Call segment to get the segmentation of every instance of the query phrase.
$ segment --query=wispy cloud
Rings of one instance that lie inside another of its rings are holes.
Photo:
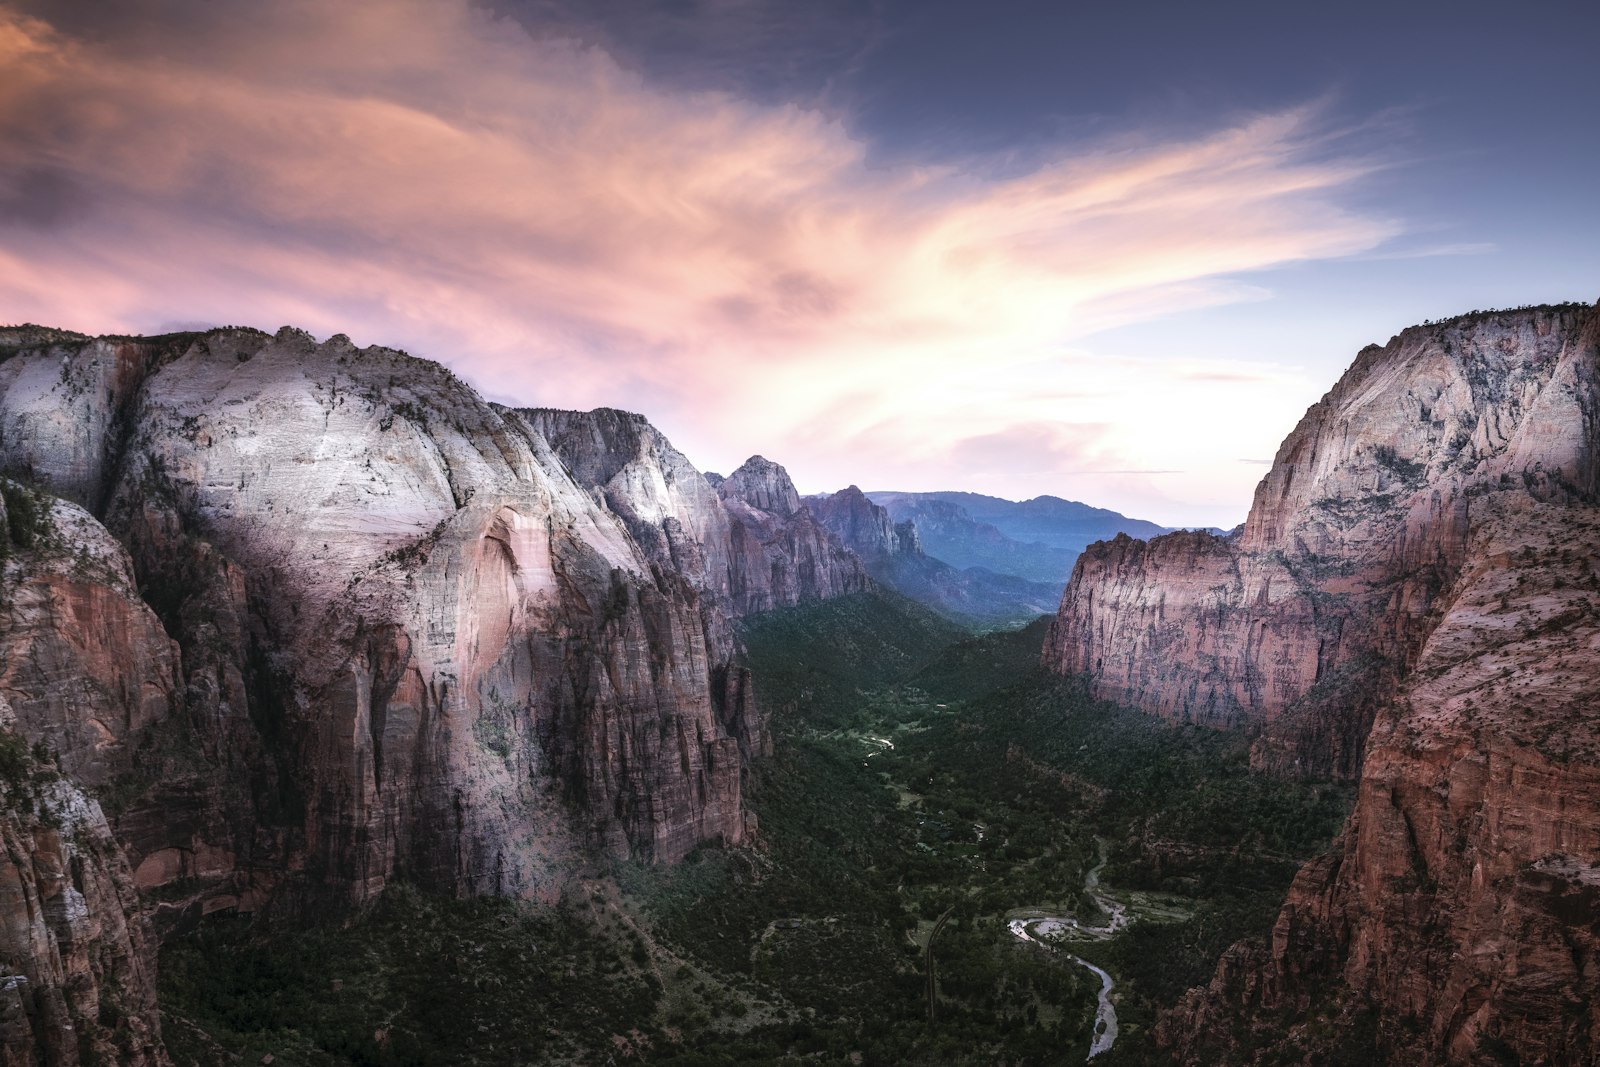
[[[1500,250],[1493,242],[1458,242],[1399,249],[1388,249],[1363,255],[1357,258],[1373,261],[1385,261],[1428,258],[1490,255]]]
[[[974,161],[879,166],[844,121],[811,110],[649,82],[595,46],[549,37],[465,3],[282,0],[183,19],[172,4],[152,2],[124,33],[88,34],[0,8],[0,319],[46,321],[86,330],[148,330],[170,321],[292,323],[442,358],[492,393],[536,404],[633,406],[654,416],[705,466],[725,466],[751,451],[782,457],[809,486],[903,481],[1026,493],[1062,490],[1018,471],[1164,470],[1193,456],[1150,446],[1194,428],[1185,406],[1226,386],[1276,397],[1285,375],[1235,365],[1153,369],[1187,376],[1167,401],[1150,368],[1094,361],[1068,345],[1111,324],[1262,295],[1226,275],[1373,249],[1399,230],[1395,221],[1342,208],[1339,194],[1372,170],[1371,160],[1344,157],[1316,107],[1253,115],[1187,139],[1076,146],[1018,176]],[[1222,432],[1219,457],[1273,446]],[[1141,403],[1166,412],[1165,425],[1135,426]],[[1043,439],[1050,462],[1029,461],[1023,450]]]

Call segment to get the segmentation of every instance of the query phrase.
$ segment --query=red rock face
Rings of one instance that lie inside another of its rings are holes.
[[[0,1057],[5,1063],[76,1067],[87,1053],[97,1062],[153,1067],[166,1064],[155,1001],[154,944],[146,932],[133,879],[97,805],[62,780],[41,790],[38,802],[50,821],[10,808],[0,813],[0,951],[7,972],[0,979]]]
[[[812,520],[776,464],[757,463],[722,496],[642,418],[619,412],[517,412],[488,405],[436,364],[285,330],[276,337],[236,330],[130,348],[52,335],[0,365],[4,464],[101,510],[132,554],[132,570],[111,583],[43,573],[23,586],[0,630],[10,652],[0,683],[18,696],[23,727],[59,747],[70,770],[119,794],[115,826],[141,886],[196,885],[196,894],[157,911],[163,925],[185,910],[366,898],[398,875],[454,892],[550,895],[586,847],[671,862],[702,842],[744,839],[743,774],[771,742],[730,623],[736,615],[868,587],[862,563]],[[125,758],[154,721],[179,724],[145,758],[160,768],[141,777]]]
[[[150,608],[138,597],[126,552],[88,514],[68,503],[55,506],[54,537],[63,546],[60,551],[33,553],[8,573],[5,610],[0,612],[0,691],[18,714],[17,728],[32,741],[42,741],[60,754],[63,769],[85,784],[100,785],[129,769],[147,728],[166,720],[176,707],[179,686],[178,649]]]
[[[1600,512],[1596,512],[1600,395],[1600,312],[1563,308],[1480,315],[1406,331],[1384,348],[1369,348],[1284,443],[1240,534],[1225,540],[1188,535],[1096,545],[1079,564],[1045,657],[1056,670],[1090,673],[1099,692],[1175,719],[1198,718],[1259,729],[1254,762],[1271,769],[1359,770],[1358,803],[1334,854],[1301,870],[1268,945],[1238,945],[1224,956],[1214,979],[1163,1020],[1159,1036],[1181,1062],[1300,1060],[1328,1039],[1302,1020],[1324,1010],[1346,1025],[1367,1009],[1377,1017],[1379,1049],[1393,1062],[1592,1063],[1599,1054],[1600,738],[1592,712],[1600,691]]]
[[[146,740],[176,709],[177,648],[135,592],[124,550],[85,511],[60,501],[50,511],[34,551],[13,547],[5,563],[0,621],[0,744],[49,747],[54,759],[23,758],[0,782],[0,986],[0,1062],[75,1066],[86,1051],[104,1062],[150,1065],[165,1064],[155,1003],[154,949],[125,850],[115,841],[99,806],[58,770],[100,786],[132,770]]]
[[[748,762],[771,748],[765,719],[736,653],[736,614],[867,587],[863,566],[812,520],[775,464],[749,487],[771,511],[717,491],[643,419],[611,411],[546,419],[489,406],[438,366],[336,337],[323,346],[292,329],[277,336],[226,330],[164,344],[116,345],[52,334],[0,365],[0,464],[99,510],[121,541],[78,505],[57,503],[47,546],[11,556],[0,614],[0,697],[15,735],[56,749],[62,770],[116,798],[111,825],[67,780],[58,785],[61,831],[0,810],[9,866],[0,863],[0,950],[21,975],[0,992],[0,1055],[8,1062],[76,1063],[81,1038],[108,1063],[162,1063],[146,930],[219,909],[316,907],[365,900],[397,876],[453,893],[552,896],[589,849],[671,863],[705,841],[741,842],[748,830],[741,789]],[[102,1026],[102,992],[129,1016]],[[164,889],[147,919],[135,889]],[[557,455],[540,424],[568,450]]]
[[[33,345],[0,364],[0,465],[97,511],[118,537],[77,504],[57,503],[48,546],[12,556],[0,612],[0,696],[16,736],[57,750],[61,769],[115,798],[111,823],[67,781],[59,784],[62,831],[0,810],[0,951],[20,971],[0,992],[0,1057],[7,1062],[76,1063],[80,1043],[111,1063],[163,1063],[146,934],[219,909],[314,908],[364,901],[398,876],[448,892],[553,896],[590,849],[671,863],[702,843],[745,839],[744,770],[772,744],[731,627],[737,615],[869,588],[865,567],[801,506],[783,468],[756,458],[718,491],[643,418],[619,412],[518,412],[489,406],[439,366],[335,337],[321,347],[301,332],[222,331],[152,343],[102,342],[43,330],[7,339]],[[147,915],[135,889],[163,891]],[[104,1020],[105,998],[122,1006],[126,1019]]]
[[[1595,492],[1593,314],[1568,307],[1472,317],[1405,331],[1385,347],[1370,346],[1285,441],[1256,495],[1244,529],[1226,540],[1185,532],[1142,542],[1124,538],[1092,546],[1079,561],[1042,658],[1056,672],[1087,674],[1098,695],[1151,710],[1167,719],[1257,728],[1256,764],[1264,769],[1354,775],[1374,707],[1361,697],[1409,671],[1438,615],[1440,599],[1461,570],[1479,503],[1486,495],[1509,491],[1536,501],[1582,500]]]
[[[1372,1006],[1382,1022],[1382,1041],[1394,1062],[1478,1062],[1497,1052],[1531,1063],[1591,1063],[1600,1044],[1600,733],[1592,712],[1600,693],[1600,583],[1592,562],[1600,556],[1600,510],[1535,503],[1509,495],[1485,503],[1462,571],[1408,678],[1373,726],[1354,813],[1333,855],[1305,866],[1295,881],[1269,946],[1240,947],[1226,959],[1208,990],[1196,990],[1163,1023],[1163,1036],[1183,1061],[1202,1062],[1235,1054],[1244,1043],[1282,1049],[1307,1039],[1290,1021],[1333,994],[1349,1010]]]
[[[1257,723],[1279,712],[1316,682],[1337,630],[1320,637],[1316,603],[1279,557],[1265,556],[1242,562],[1235,544],[1205,532],[1181,532],[1144,542],[1125,536],[1095,544],[1080,557],[1046,646],[1045,665],[1062,673],[1089,673],[1100,696],[1151,710],[1170,720],[1233,727]]]

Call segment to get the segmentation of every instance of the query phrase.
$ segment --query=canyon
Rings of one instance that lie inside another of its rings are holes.
[[[1025,841],[1054,804],[1123,831],[1114,752],[1094,756],[1091,715],[1136,707],[1180,737],[1239,738],[1241,770],[1315,810],[1324,787],[1353,790],[1355,806],[1332,849],[1300,867],[1267,935],[1238,941],[1150,1026],[1124,1015],[1118,1055],[1152,1035],[1174,1062],[1312,1062],[1332,1029],[1371,1035],[1369,1051],[1392,1062],[1589,1062],[1600,1048],[1600,739],[1591,710],[1600,694],[1600,309],[1567,305],[1462,315],[1367,348],[1284,442],[1240,529],[1168,531],[1049,497],[1012,506],[970,494],[799,494],[783,466],[757,455],[726,476],[701,472],[640,414],[494,405],[440,365],[390,349],[233,327],[149,338],[85,336],[36,326],[0,330],[0,809],[0,1063],[168,1065],[155,984],[158,948],[230,917],[271,927],[365,914],[391,890],[606,912],[620,870],[728,869],[731,886],[785,878],[774,856],[825,822],[797,766],[852,795],[866,824],[828,830],[845,842],[897,825],[901,847],[855,936],[890,962],[907,953],[881,933],[947,907],[938,884],[905,888],[918,870],[966,871],[983,854],[1015,889],[1043,878],[1041,857],[959,825],[978,809]],[[1113,536],[1084,548],[1066,586],[946,562],[928,551],[922,525],[984,558],[1056,566],[1069,519]],[[847,754],[783,765],[768,785],[802,811],[771,837],[748,800],[782,728]],[[1150,812],[1107,869],[1130,878],[1211,847],[1163,839]],[[1078,827],[1053,826],[1046,858],[1065,876],[1096,860]],[[825,916],[764,920],[740,967],[797,931],[827,933]],[[849,745],[867,722],[878,760],[926,783],[883,786]],[[1006,697],[1036,655],[1050,686]],[[1153,767],[1172,752],[1117,720]],[[638,940],[631,958],[656,971],[660,944]],[[1056,753],[1048,730],[1090,730]],[[774,672],[752,675],[753,632]],[[1264,842],[1230,844],[1284,864]],[[936,783],[951,795],[914,815]],[[898,663],[887,689],[868,667]],[[941,647],[945,673],[917,674]]]
[[[168,932],[213,912],[301,915],[361,905],[397,879],[439,892],[553,900],[592,851],[670,864],[704,842],[740,843],[754,827],[740,796],[748,764],[770,748],[770,733],[732,629],[739,615],[868,589],[866,568],[802,507],[783,469],[758,457],[715,487],[641,417],[607,409],[583,413],[492,406],[439,365],[336,336],[319,345],[303,331],[228,329],[151,339],[97,338],[24,327],[0,333],[0,466],[45,493],[9,483],[20,535],[9,553],[0,635],[5,722],[23,747],[9,795],[3,950],[18,974],[6,980],[5,1062],[77,1063],[117,1037],[116,1062],[163,1063],[154,1003],[152,944]]]
[[[1600,746],[1592,711],[1600,690],[1596,560],[1600,552],[1600,309],[1566,305],[1473,314],[1404,331],[1386,345],[1368,347],[1283,443],[1241,529],[1228,537],[1186,531],[1144,541],[1121,537],[1092,546],[1078,562],[1042,655],[1047,669],[1084,678],[1097,694],[1175,722],[1248,730],[1256,736],[1251,762],[1266,773],[1354,777],[1357,805],[1333,853],[1302,868],[1268,942],[1243,942],[1225,954],[1209,987],[1193,991],[1162,1023],[1161,1039],[1182,1063],[1310,1055],[1316,1026],[1375,1019],[1379,1047],[1395,1062],[1590,1062],[1600,1047],[1595,916],[1600,913]]]

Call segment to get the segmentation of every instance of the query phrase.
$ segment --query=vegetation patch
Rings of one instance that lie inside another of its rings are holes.
[[[1121,1036],[1099,1064],[1160,1062],[1150,1038],[1156,1012],[1208,977],[1225,947],[1268,930],[1298,862],[1328,846],[1350,802],[1344,787],[1251,774],[1245,738],[1169,725],[1089,698],[1080,687],[1036,670],[1043,625],[975,638],[902,599],[870,593],[755,618],[745,629],[750,668],[773,719],[776,755],[752,767],[746,795],[762,830],[753,846],[701,849],[673,868],[617,862],[557,908],[441,899],[393,888],[350,926],[281,936],[238,919],[207,923],[163,953],[163,998],[178,1064],[218,1063],[219,1053],[292,1065],[674,1062],[687,1063],[1029,1064],[1078,1061],[1090,1047],[1100,980],[1073,957],[1089,959],[1113,975]],[[1024,942],[1007,929],[1011,918],[1048,915],[1076,921],[1058,946]]]

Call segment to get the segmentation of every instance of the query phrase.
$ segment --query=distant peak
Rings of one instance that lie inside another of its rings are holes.
[[[718,491],[724,500],[737,499],[753,508],[786,517],[798,511],[801,505],[797,492],[785,468],[759,455],[754,455],[718,485]]]

